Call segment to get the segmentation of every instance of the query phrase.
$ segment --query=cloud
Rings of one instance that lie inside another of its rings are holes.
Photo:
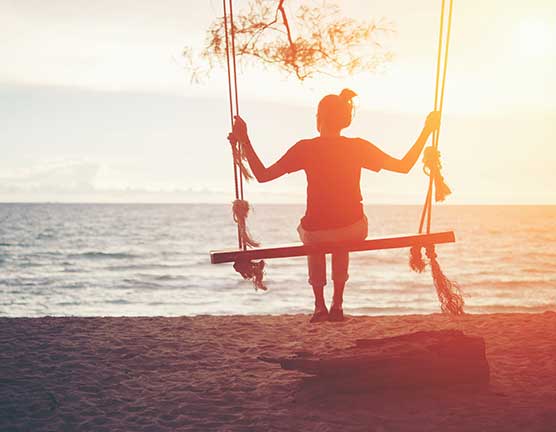
[[[57,160],[40,163],[41,164],[28,169],[23,172],[0,178],[0,190],[5,191],[46,191],[53,192],[58,191],[62,192],[77,191],[81,192],[94,190],[96,178],[101,167],[98,163],[89,161],[69,160]]]

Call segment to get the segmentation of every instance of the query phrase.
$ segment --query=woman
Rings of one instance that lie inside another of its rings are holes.
[[[357,95],[347,88],[338,95],[327,95],[319,102],[317,114],[317,128],[319,136],[298,142],[292,147],[274,164],[267,168],[262,164],[249,139],[245,122],[237,115],[229,139],[239,141],[242,145],[253,174],[259,182],[268,182],[288,173],[305,170],[307,178],[307,208],[298,228],[300,239],[305,244],[357,241],[363,240],[367,237],[368,223],[363,210],[360,188],[360,175],[362,167],[377,172],[382,169],[407,174],[415,164],[430,134],[439,127],[440,117],[438,112],[430,113],[416,142],[402,159],[392,157],[364,139],[343,137],[340,132],[351,124],[353,111],[352,98]],[[326,262],[324,254],[308,256],[308,266],[309,282],[313,289],[315,300],[315,310],[310,322],[343,321],[343,294],[348,275],[349,254],[345,251],[332,254],[332,276],[334,291],[330,312],[326,307],[323,292],[326,281]]]

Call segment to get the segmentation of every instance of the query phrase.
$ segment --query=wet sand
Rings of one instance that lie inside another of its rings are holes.
[[[218,431],[534,431],[556,432],[556,312],[539,314],[511,314],[467,315],[456,320],[439,314],[377,317],[351,317],[344,323],[309,324],[307,315],[263,316],[210,316],[167,318],[0,318],[0,430],[174,431],[179,430]],[[449,388],[387,389],[349,392],[260,361],[257,356],[279,356],[301,351],[319,352],[350,345],[358,338],[373,338],[434,329],[459,329],[467,334],[485,337],[492,382],[485,388]]]

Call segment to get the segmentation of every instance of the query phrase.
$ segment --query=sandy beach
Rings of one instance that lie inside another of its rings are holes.
[[[467,315],[457,320],[438,314],[422,316],[349,317],[347,322],[310,325],[306,315],[272,316],[208,316],[168,318],[0,318],[0,430],[41,431],[45,430],[146,431],[198,430],[203,431],[429,431],[556,431],[556,312],[540,314]],[[394,389],[344,392],[296,372],[289,372],[256,359],[262,355],[278,356],[301,351],[319,352],[350,345],[356,338],[373,338],[433,329],[459,329],[468,334],[484,337],[491,371],[491,384],[485,389],[446,388]]]

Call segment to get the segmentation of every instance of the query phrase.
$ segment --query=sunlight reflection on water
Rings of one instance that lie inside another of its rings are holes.
[[[230,265],[209,265],[208,250],[235,247],[235,229],[228,205],[119,205],[1,204],[0,209],[0,316],[80,315],[163,315],[308,313],[312,306],[312,294],[307,284],[305,257],[270,261],[267,268],[268,292],[255,292],[249,282],[242,281]],[[556,206],[436,206],[434,213],[434,230],[456,230],[457,243],[438,246],[439,260],[447,275],[460,283],[465,295],[468,312],[539,311],[556,308]],[[347,313],[369,314],[431,313],[439,310],[430,274],[415,274],[408,270],[406,249],[352,254],[345,308]],[[304,207],[296,205],[258,205],[251,218],[250,227],[255,237],[268,245],[297,241],[296,227]],[[415,206],[367,206],[370,237],[415,232],[420,208]]]

